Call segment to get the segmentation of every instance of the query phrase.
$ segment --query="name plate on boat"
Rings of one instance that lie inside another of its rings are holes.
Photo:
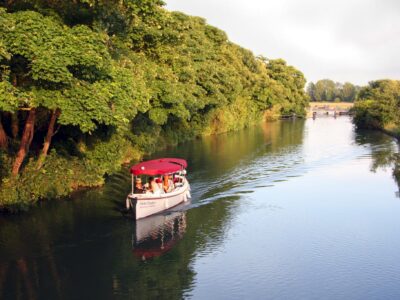
[[[141,207],[146,206],[154,206],[157,202],[153,200],[142,200],[141,202],[140,200],[140,205]]]

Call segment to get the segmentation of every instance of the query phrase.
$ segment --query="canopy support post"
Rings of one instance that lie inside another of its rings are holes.
[[[134,193],[134,185],[135,179],[136,175],[135,177],[132,173],[132,196]]]

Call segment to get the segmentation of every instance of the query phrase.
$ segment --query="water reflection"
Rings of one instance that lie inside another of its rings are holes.
[[[149,298],[159,297],[177,300],[190,292],[195,283],[194,278],[196,274],[191,265],[194,258],[214,251],[222,244],[240,208],[240,199],[252,193],[256,186],[266,186],[277,180],[294,176],[289,170],[302,162],[301,150],[304,128],[304,121],[287,121],[269,124],[219,136],[209,136],[153,155],[186,157],[189,162],[189,178],[194,194],[192,206],[182,208],[188,212],[179,211],[145,220],[136,224],[130,219],[124,219],[114,208],[124,198],[130,187],[127,169],[111,177],[104,188],[86,191],[76,194],[68,201],[46,203],[22,217],[0,219],[0,289],[0,298],[58,299],[63,298],[124,298],[128,297]],[[169,274],[167,279],[163,274]]]
[[[399,192],[396,192],[396,196],[399,197],[400,185],[400,163],[399,144],[393,138],[378,131],[357,130],[355,140],[358,145],[361,145],[370,149],[370,157],[372,158],[371,171],[375,172],[380,169],[391,169],[393,177],[397,184],[399,188]]]
[[[356,182],[336,184],[337,177],[344,179],[348,170],[357,168],[357,175],[372,181],[368,168],[370,163],[372,172],[382,167],[392,168],[392,158],[397,155],[397,146],[392,139],[380,133],[354,132],[349,119],[318,118],[317,120],[276,122],[225,135],[208,137],[167,149],[153,155],[185,157],[189,163],[189,177],[193,193],[192,204],[180,210],[142,220],[136,223],[114,210],[116,203],[123,202],[130,188],[128,169],[110,177],[105,187],[78,193],[66,201],[53,201],[21,217],[0,218],[0,299],[124,299],[128,298],[149,299],[181,299],[186,297],[219,296],[232,299],[245,292],[242,298],[265,298],[266,290],[279,298],[299,298],[299,291],[304,299],[310,285],[326,274],[326,286],[335,278],[342,278],[344,265],[353,271],[363,266],[367,273],[378,270],[352,259],[342,260],[353,253],[365,253],[351,246],[355,238],[369,232],[362,244],[362,251],[381,244],[369,242],[372,227],[385,233],[387,227],[374,224],[359,232],[355,230],[365,222],[376,219],[365,212],[365,219],[353,214],[375,202],[372,191],[389,191],[392,181],[383,176],[372,189]],[[366,252],[369,257],[397,257],[374,248],[376,253]],[[388,215],[387,220],[393,220],[393,231],[398,229],[396,220]],[[335,193],[325,192],[335,185]],[[218,286],[228,287],[218,294]],[[346,197],[354,192],[363,196]],[[380,201],[376,206],[386,210]],[[373,205],[371,212],[377,211]]]
[[[186,212],[174,212],[164,215],[161,214],[142,219],[136,221],[135,233],[133,240],[133,254],[143,260],[158,257],[171,250],[174,245],[180,240],[181,240],[186,230]]]
[[[208,136],[183,145],[165,150],[154,154],[155,157],[170,156],[181,156],[186,158],[189,164],[188,175],[192,190],[192,208],[207,204],[224,198],[252,192],[255,187],[273,186],[274,183],[287,180],[291,177],[305,173],[301,165],[304,160],[302,149],[302,143],[304,138],[305,120],[288,120],[280,122],[266,123],[237,132],[229,133],[216,136]]]

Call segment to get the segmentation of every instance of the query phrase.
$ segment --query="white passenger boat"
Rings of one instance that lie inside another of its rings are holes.
[[[142,162],[131,167],[130,171],[132,175],[132,189],[126,200],[127,209],[132,209],[137,220],[169,209],[187,201],[191,198],[190,191],[190,186],[186,176],[186,170],[187,164],[186,160],[177,158],[162,158],[158,159]],[[144,185],[144,189],[135,189],[137,180],[141,180],[145,176],[155,176],[149,178],[154,181],[159,185],[159,189],[155,191],[152,185]],[[169,184],[169,188],[165,193],[163,183],[165,179]]]

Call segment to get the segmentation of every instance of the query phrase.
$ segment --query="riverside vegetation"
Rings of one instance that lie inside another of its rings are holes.
[[[256,57],[249,51],[229,41],[224,32],[207,24],[204,19],[166,10],[161,0],[77,0],[71,1],[49,0],[15,0],[1,2],[0,9],[0,209],[10,211],[23,209],[40,199],[54,198],[66,195],[78,187],[89,187],[101,185],[107,175],[117,171],[124,162],[139,158],[144,154],[152,152],[156,146],[174,143],[197,136],[213,134],[239,129],[261,120],[266,115],[304,115],[308,100],[304,87],[306,81],[302,73],[281,59],[269,60],[263,57]]]
[[[375,81],[371,81],[368,86],[361,88],[353,109],[354,115],[354,122],[358,128],[375,129],[379,129],[398,137],[400,137],[400,81],[396,80],[379,80]]]
[[[354,114],[353,123],[360,129],[375,129],[383,131],[399,139],[400,139],[400,80],[384,80],[371,81],[368,86],[362,88],[359,93],[352,110]],[[393,167],[393,175],[400,188],[400,156],[398,152],[388,149],[380,153],[379,151],[374,163],[378,166]]]
[[[353,84],[349,82],[342,83],[338,82],[328,79],[318,80],[315,84],[313,82],[309,82],[307,86],[307,93],[309,96],[311,102],[354,102],[360,89],[360,87]]]

